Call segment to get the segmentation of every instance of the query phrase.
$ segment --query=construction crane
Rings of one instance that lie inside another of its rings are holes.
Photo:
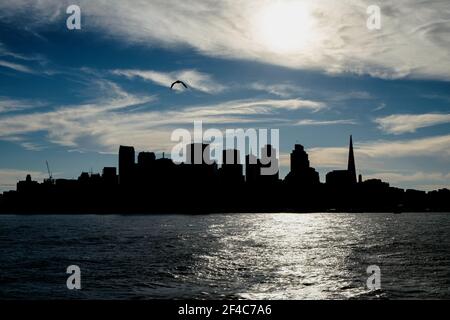
[[[47,160],[46,159],[46,164],[49,177],[47,180],[48,183],[53,183],[53,179],[52,174],[50,170],[49,164]]]

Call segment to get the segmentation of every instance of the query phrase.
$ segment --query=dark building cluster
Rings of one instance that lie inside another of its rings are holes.
[[[136,158],[134,147],[121,146],[119,150],[119,171],[114,167],[104,167],[102,174],[83,172],[78,179],[53,179],[51,175],[41,183],[33,181],[28,174],[25,180],[18,182],[16,191],[9,191],[0,196],[0,212],[14,212],[37,213],[45,212],[64,213],[166,213],[263,212],[362,211],[374,212],[379,211],[393,212],[410,211],[450,211],[450,190],[444,189],[428,192],[396,188],[381,180],[373,179],[363,181],[361,175],[357,178],[352,137],[350,143],[347,169],[329,172],[326,176],[326,183],[321,183],[318,172],[311,167],[308,155],[303,146],[297,143],[290,155],[290,171],[284,179],[280,179],[278,173],[268,175],[262,173],[262,169],[270,165],[250,154],[245,156],[245,164],[240,163],[241,156],[238,150],[223,150],[223,164],[219,165],[206,157],[194,158],[200,155],[208,155],[209,144],[189,144],[186,149],[186,161],[178,165],[163,155],[160,159],[152,152],[140,152]],[[266,145],[263,150],[269,156],[277,151],[270,145]]]

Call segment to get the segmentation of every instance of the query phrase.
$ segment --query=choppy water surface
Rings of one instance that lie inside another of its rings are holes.
[[[310,214],[231,214],[194,216],[172,215],[140,216],[105,215],[72,215],[0,216],[0,298],[43,298],[112,299],[193,298],[204,299],[225,298],[264,299],[431,298],[450,298],[450,214],[441,213],[373,214],[314,213]],[[366,267],[377,264],[381,269],[381,290],[371,294],[366,287]],[[81,268],[82,290],[71,291],[66,288],[66,267],[74,264]]]

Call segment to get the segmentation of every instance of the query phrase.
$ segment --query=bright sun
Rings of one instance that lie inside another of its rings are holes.
[[[311,16],[309,8],[301,1],[291,1],[280,1],[274,2],[265,6],[256,14],[254,22],[254,28],[257,41],[271,51],[282,53],[293,53],[301,51],[310,43],[313,38],[313,20]]]

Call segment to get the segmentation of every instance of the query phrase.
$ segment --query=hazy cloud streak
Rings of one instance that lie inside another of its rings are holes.
[[[263,23],[279,23],[279,21],[260,21],[261,11],[273,4],[273,0],[226,0],[214,3],[204,0],[187,3],[174,0],[133,1],[127,0],[94,1],[86,0],[47,0],[35,1],[18,0],[0,2],[0,19],[12,23],[19,18],[21,24],[31,27],[45,26],[65,18],[65,9],[68,4],[80,4],[87,22],[83,27],[87,30],[98,30],[108,36],[113,36],[125,42],[170,48],[177,46],[189,47],[205,55],[224,58],[253,60],[300,69],[319,70],[330,74],[353,73],[389,79],[408,77],[417,78],[430,78],[450,80],[450,43],[448,35],[450,31],[450,8],[446,1],[431,1],[402,0],[380,4],[382,13],[382,29],[370,32],[366,27],[366,9],[373,4],[370,0],[352,0],[339,2],[330,0],[316,1],[301,1],[310,20],[310,25],[307,30],[298,30],[298,36],[293,32],[291,41],[295,41],[305,34],[309,35],[307,45],[292,51],[278,53],[270,43],[261,42]],[[305,16],[305,12],[298,12],[299,18]],[[25,17],[22,12],[34,12]],[[281,3],[293,3],[286,0]]]
[[[415,132],[417,129],[446,123],[450,123],[450,114],[427,113],[429,114],[402,114],[392,115],[375,119],[374,121],[378,124],[378,128],[383,131],[387,133],[398,135],[398,134],[409,133]]]
[[[226,88],[224,86],[214,81],[210,75],[193,70],[184,70],[172,72],[161,72],[150,70],[113,70],[112,73],[116,75],[127,76],[125,77],[131,78],[138,77],[144,80],[150,81],[164,87],[170,88],[171,84],[177,80],[180,80],[186,83],[188,87],[207,93],[217,93],[222,91]],[[174,86],[173,89],[183,91],[185,87],[178,86]]]

